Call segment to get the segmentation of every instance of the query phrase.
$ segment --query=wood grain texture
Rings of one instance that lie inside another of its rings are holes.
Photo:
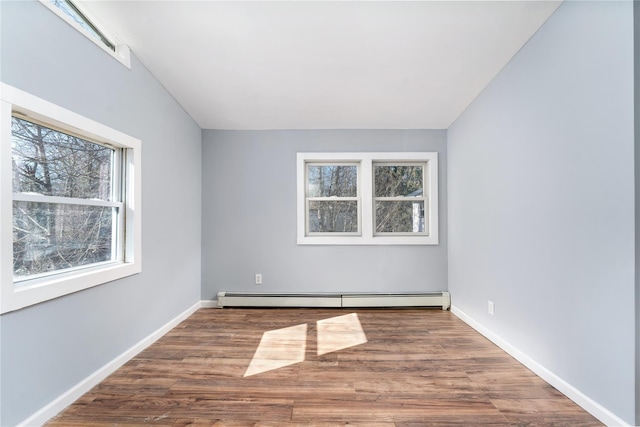
[[[122,367],[48,423],[49,427],[102,426],[327,426],[359,425],[372,427],[472,425],[499,426],[594,426],[602,424],[559,392],[447,311],[416,309],[341,310],[336,309],[201,309]],[[277,358],[278,351],[287,352],[297,345],[304,345],[304,361],[244,377],[255,354],[268,354]],[[262,340],[263,333],[306,324],[306,343],[302,340]],[[357,333],[355,344],[346,348],[349,330]],[[318,356],[318,342],[324,348],[341,348]],[[272,346],[269,351],[256,352],[261,341]],[[356,314],[362,329],[353,325],[352,312]],[[338,323],[341,317],[350,321],[343,329]]]

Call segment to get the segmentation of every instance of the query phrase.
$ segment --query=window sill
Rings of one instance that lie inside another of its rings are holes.
[[[298,237],[297,245],[438,245],[438,235],[432,235],[430,236],[375,236],[371,237],[357,236],[308,236]]]
[[[18,286],[14,283],[12,291],[4,291],[0,301],[0,313],[3,314],[76,292],[129,276],[141,273],[140,263],[112,263],[97,267],[90,267],[70,272],[53,275],[36,279],[22,281]]]

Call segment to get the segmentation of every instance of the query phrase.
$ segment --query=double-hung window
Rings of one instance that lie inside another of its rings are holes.
[[[438,243],[438,217],[437,152],[407,152],[403,153],[298,153],[297,163],[298,179],[298,244],[372,244],[425,245]]]
[[[12,118],[13,226],[13,266],[14,282],[18,285],[36,277],[89,265],[121,259],[123,203],[120,181],[123,150],[87,140],[20,116],[15,113]]]
[[[306,166],[306,183],[307,187],[306,212],[308,218],[307,227],[308,233],[318,235],[359,235],[360,204],[358,194],[358,173],[359,165],[355,163],[341,163],[309,162]]]
[[[132,274],[140,272],[140,232],[139,187],[140,141],[11,87],[2,84],[2,127],[0,157],[2,183],[0,187],[0,229],[3,237],[0,246],[0,277],[2,281],[0,299],[3,312],[14,310]]]
[[[428,200],[425,195],[425,190],[427,177],[425,171],[428,167],[427,162],[417,163],[395,161],[390,163],[384,162],[373,162],[373,168],[374,188],[373,192],[374,208],[374,235],[383,235],[388,233],[395,235],[428,235],[427,224],[425,220],[425,206],[428,206]]]

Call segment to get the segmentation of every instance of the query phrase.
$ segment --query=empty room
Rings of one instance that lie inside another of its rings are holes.
[[[222,425],[420,426],[427,425],[640,425],[640,222],[640,7],[632,1],[185,1],[1,0],[0,9],[0,426]]]

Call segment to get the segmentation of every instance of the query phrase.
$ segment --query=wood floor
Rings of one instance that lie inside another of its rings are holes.
[[[51,421],[47,426],[187,426],[289,426],[296,425],[429,426],[450,425],[537,426],[544,425],[589,426],[602,424],[571,401],[447,311],[435,310],[240,309],[201,309],[125,365]]]

